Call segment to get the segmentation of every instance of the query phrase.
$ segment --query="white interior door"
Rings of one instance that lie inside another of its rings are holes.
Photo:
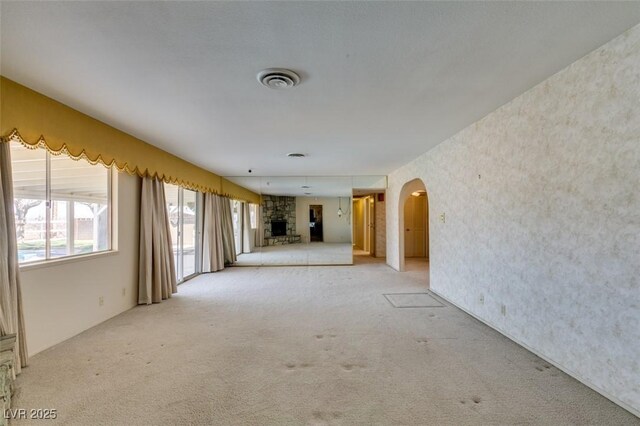
[[[405,203],[404,215],[405,237],[405,257],[426,257],[427,251],[427,223],[426,219],[427,213],[427,205],[426,196],[410,196]]]

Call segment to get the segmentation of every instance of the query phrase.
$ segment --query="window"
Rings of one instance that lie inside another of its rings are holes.
[[[101,165],[93,165],[84,160],[75,160],[65,155],[52,155],[43,148],[33,149],[27,148],[16,142],[11,142],[11,151],[14,194],[14,209],[19,262],[24,263],[111,250],[111,170]]]
[[[249,204],[250,214],[250,225],[251,229],[257,229],[257,209],[260,207],[256,204]]]

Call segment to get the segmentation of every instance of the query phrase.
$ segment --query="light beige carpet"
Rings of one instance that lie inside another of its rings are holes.
[[[399,274],[370,258],[357,260],[356,266],[330,267],[306,267],[230,268],[218,273],[201,276],[179,287],[178,296],[159,305],[137,307],[33,358],[18,380],[17,408],[57,408],[59,419],[36,424],[119,425],[232,425],[305,425],[322,424],[365,425],[502,425],[530,424],[549,425],[640,425],[639,419],[454,307],[400,309],[392,307],[382,294],[425,291],[425,263],[410,267],[410,272]]]
[[[244,253],[237,256],[236,266],[245,266],[276,265],[280,266],[299,265],[349,265],[353,264],[352,243],[333,243],[313,242],[311,243],[299,243],[255,248],[252,253]]]

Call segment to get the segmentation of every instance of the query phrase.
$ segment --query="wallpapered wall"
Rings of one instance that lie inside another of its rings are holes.
[[[632,411],[640,412],[640,149],[640,26],[635,27],[389,175],[387,198],[387,241],[387,263],[397,269],[399,265],[398,197],[404,184],[415,178],[423,179],[429,195],[431,242],[431,289],[518,341]],[[443,211],[447,216],[444,224],[438,218]],[[503,304],[507,314],[500,313]]]

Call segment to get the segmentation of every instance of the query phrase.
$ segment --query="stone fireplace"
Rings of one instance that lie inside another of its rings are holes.
[[[295,197],[283,196],[263,195],[261,205],[263,220],[265,246],[295,243],[301,241],[300,235],[296,234],[296,201]]]

